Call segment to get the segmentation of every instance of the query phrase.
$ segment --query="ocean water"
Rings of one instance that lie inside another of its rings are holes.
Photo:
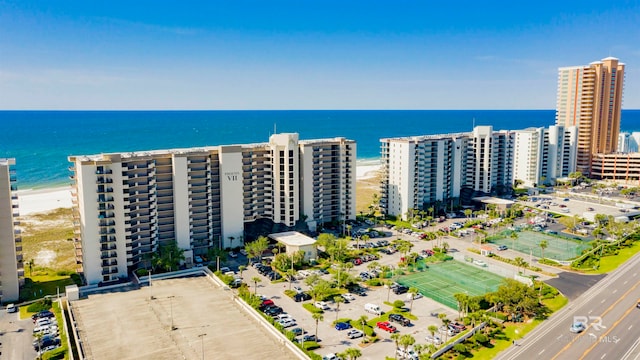
[[[68,155],[77,155],[192,147],[199,146],[264,142],[275,132],[298,132],[301,140],[334,137],[346,137],[357,141],[357,157],[360,162],[374,161],[379,158],[380,138],[471,131],[474,125],[491,125],[497,130],[506,129],[510,130],[553,125],[555,116],[555,110],[457,110],[391,111],[0,111],[0,157],[16,158],[16,169],[19,189],[31,189],[57,186],[69,184]],[[640,110],[622,110],[622,131],[640,131]]]

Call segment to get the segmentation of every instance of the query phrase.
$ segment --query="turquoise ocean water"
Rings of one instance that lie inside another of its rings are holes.
[[[379,159],[379,138],[470,131],[474,125],[492,125],[496,130],[505,129],[510,130],[553,125],[555,116],[554,110],[459,110],[391,111],[0,111],[0,157],[16,158],[16,169],[19,189],[31,189],[67,185],[69,176],[67,156],[76,155],[191,147],[213,145],[265,142],[273,132],[299,132],[301,140],[341,136],[357,140],[357,158],[360,162]],[[622,116],[622,131],[640,131],[640,110],[624,110]]]

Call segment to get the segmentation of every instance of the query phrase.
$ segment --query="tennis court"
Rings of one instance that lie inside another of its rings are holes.
[[[531,254],[541,258],[543,251],[540,246],[541,241],[547,241],[547,246],[544,250],[544,257],[555,260],[564,261],[572,259],[581,255],[583,250],[591,248],[590,244],[582,241],[570,239],[560,236],[556,236],[540,232],[528,231],[517,232],[518,236],[515,240],[510,237],[511,231],[503,231],[498,235],[488,238],[489,242],[499,245],[505,245],[511,249],[527,254]]]
[[[497,290],[503,278],[490,272],[483,270],[476,266],[470,265],[457,261],[447,261],[440,263],[430,264],[428,270],[400,277],[397,282],[403,285],[417,288],[421,294],[445,305],[453,309],[457,309],[457,301],[453,295],[457,293],[465,293],[471,296],[477,296]]]

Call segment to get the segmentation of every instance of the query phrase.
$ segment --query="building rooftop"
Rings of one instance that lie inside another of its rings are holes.
[[[297,246],[312,245],[316,243],[316,240],[310,237],[295,231],[289,231],[287,232],[276,233],[268,235],[270,238],[289,246]]]
[[[474,197],[472,200],[485,203],[488,204],[503,205],[507,205],[512,204],[515,202],[513,201],[499,198],[486,196],[482,196],[484,197]]]

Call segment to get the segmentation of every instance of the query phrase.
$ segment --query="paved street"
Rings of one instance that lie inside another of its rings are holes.
[[[637,267],[640,263],[640,253],[608,275],[585,293],[535,329],[519,342],[520,346],[511,347],[498,358],[506,360],[537,357],[548,359],[613,359],[634,358],[638,351],[637,313],[636,304],[640,296],[640,272]],[[569,329],[574,321],[582,321],[589,327],[579,335],[571,333]]]

